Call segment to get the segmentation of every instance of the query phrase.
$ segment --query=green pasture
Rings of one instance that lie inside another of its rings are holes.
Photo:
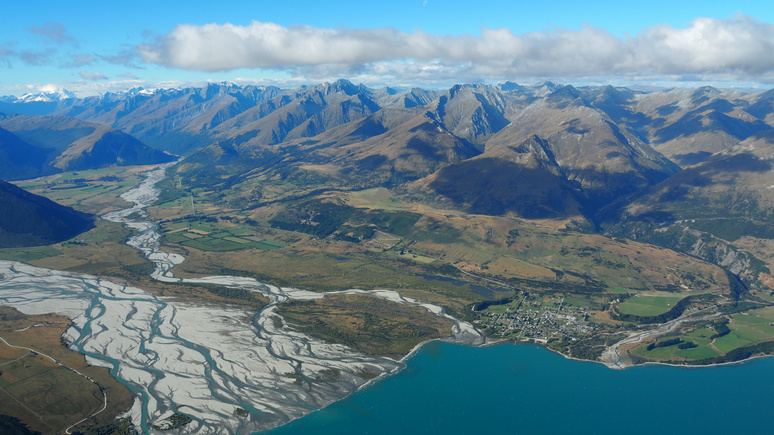
[[[697,345],[698,347],[690,349],[675,350],[675,355],[688,359],[704,359],[719,356],[720,354],[712,348],[708,347],[711,341],[711,337],[716,333],[712,328],[702,328],[690,332],[679,337],[684,341],[688,342],[689,341]]]
[[[737,314],[733,316],[731,321],[728,326],[731,330],[730,333],[717,339],[714,344],[717,348],[725,352],[728,352],[736,348],[753,344],[760,341],[774,337],[774,312],[769,308],[759,310],[754,310],[747,314]]]
[[[632,352],[636,355],[644,357],[653,360],[663,361],[667,361],[672,359],[672,355],[678,348],[676,343],[675,345],[663,347],[657,347],[649,351],[648,351],[646,346],[641,346],[637,348]]]
[[[55,256],[61,254],[61,251],[48,246],[42,246],[38,247],[15,248],[1,249],[0,252],[0,259],[14,261],[27,262],[43,258]]]
[[[166,242],[173,243],[205,251],[230,251],[251,248],[266,250],[271,250],[286,246],[284,244],[262,240],[258,241],[240,237],[240,235],[244,235],[244,231],[230,231],[218,226],[216,223],[198,223],[194,224],[185,222],[172,225],[165,225],[164,232],[165,230],[164,238]],[[200,234],[189,230],[196,230],[210,233],[208,234]]]
[[[567,306],[569,305],[577,307],[587,307],[591,301],[587,298],[571,297],[565,297],[564,300],[564,305]]]
[[[657,347],[649,351],[645,345],[639,347],[632,352],[635,354],[652,360],[665,361],[674,359],[674,356],[687,359],[696,360],[720,356],[720,354],[709,346],[711,338],[715,331],[710,328],[701,328],[679,336],[682,342],[691,342],[698,346],[690,349],[681,349],[678,347],[680,343],[664,347]],[[658,341],[663,341],[670,338],[663,338]]]
[[[491,305],[482,312],[486,313],[505,314],[506,313],[515,311],[519,306],[524,296],[520,296],[513,299],[514,300],[506,304],[498,305]]]
[[[618,305],[619,311],[624,314],[629,314],[641,316],[655,316],[669,311],[683,296],[679,295],[641,295],[637,294],[624,302]]]
[[[721,355],[713,349],[705,346],[700,346],[695,348],[689,349],[677,350],[674,354],[680,357],[693,360],[697,360],[716,357]]]
[[[106,169],[84,171],[68,172],[47,177],[19,182],[19,186],[33,193],[42,195],[54,201],[86,212],[95,213],[99,212],[109,205],[122,206],[127,203],[119,195],[136,186],[138,182],[137,175],[125,168],[104,168]]]
[[[191,200],[189,196],[184,196],[176,199],[159,204],[156,204],[152,207],[165,208],[188,208],[190,211],[191,204]]]

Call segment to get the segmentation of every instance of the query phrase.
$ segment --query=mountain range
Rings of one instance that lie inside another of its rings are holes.
[[[15,177],[48,171],[91,167],[103,160],[99,148],[124,150],[121,158],[114,152],[104,162],[163,161],[162,151],[185,156],[173,171],[188,188],[243,189],[256,205],[267,201],[254,191],[254,180],[282,180],[293,195],[307,195],[326,190],[356,190],[382,186],[413,200],[476,214],[554,220],[572,228],[646,241],[686,252],[721,265],[748,285],[759,285],[769,279],[774,256],[753,255],[751,247],[766,244],[772,233],[772,138],[774,134],[774,91],[750,92],[706,87],[645,92],[614,86],[575,87],[547,82],[526,87],[515,83],[458,85],[446,90],[371,88],[342,80],[294,89],[215,83],[183,89],[151,90],[138,89],[84,98],[3,98],[0,109],[9,113],[31,113],[0,118],[0,159],[9,159],[26,145],[29,153],[1,167],[15,167]],[[43,137],[55,137],[54,142],[43,143]],[[140,148],[139,141],[158,151]]]

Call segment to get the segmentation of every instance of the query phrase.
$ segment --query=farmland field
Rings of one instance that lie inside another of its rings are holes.
[[[621,313],[626,314],[630,314],[640,316],[655,316],[668,311],[684,296],[668,294],[664,295],[650,294],[638,294],[623,302],[618,307]]]

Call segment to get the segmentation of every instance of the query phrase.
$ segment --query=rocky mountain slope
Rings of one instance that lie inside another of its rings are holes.
[[[399,109],[422,109],[451,133],[476,145],[482,150],[489,139],[507,126],[511,126],[524,108],[542,100],[547,107],[561,99],[582,100],[584,105],[603,114],[610,122],[649,145],[683,167],[700,162],[711,154],[725,149],[757,132],[770,129],[774,121],[774,94],[723,90],[707,87],[690,90],[676,89],[654,92],[643,92],[609,86],[573,88],[548,82],[532,86],[524,86],[509,82],[497,86],[479,85],[457,85],[445,91],[415,89],[399,90],[390,88],[372,89],[343,80],[295,89],[215,83],[199,88],[159,90],[136,89],[82,99],[46,97],[46,101],[4,97],[2,109],[9,113],[26,113],[33,103],[47,104],[46,113],[73,117],[113,127],[157,148],[185,155],[210,144],[227,139],[277,144],[290,139],[313,137],[333,127],[360,119],[386,108]]]
[[[766,131],[752,136],[727,150],[714,154],[699,164],[685,169],[666,180],[640,192],[603,210],[600,219],[609,234],[658,244],[683,251],[719,264],[739,276],[746,284],[755,285],[766,283],[770,286],[774,284],[771,274],[774,264],[764,250],[758,253],[754,247],[774,238],[774,131]]]

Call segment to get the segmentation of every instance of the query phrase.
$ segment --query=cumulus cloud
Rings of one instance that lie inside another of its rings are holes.
[[[245,68],[259,68],[289,71],[292,75],[325,76],[345,74],[378,74],[409,78],[420,78],[434,75],[491,78],[514,77],[563,77],[572,78],[617,75],[631,76],[652,75],[719,75],[749,78],[774,75],[774,26],[741,14],[729,19],[697,18],[686,28],[676,28],[664,25],[649,28],[634,36],[619,37],[603,29],[588,27],[578,30],[561,29],[517,35],[508,29],[483,29],[481,35],[441,36],[418,31],[408,33],[390,28],[366,29],[330,29],[301,26],[288,27],[255,21],[246,26],[208,24],[203,26],[181,25],[153,42],[137,46],[137,53],[144,61],[175,68],[213,72]]]
[[[79,75],[83,80],[92,81],[106,80],[108,79],[103,73],[99,72],[89,72],[81,70],[79,73]]]
[[[56,22],[47,22],[40,26],[34,25],[29,27],[29,31],[34,34],[40,36],[49,42],[58,43],[74,43],[76,42],[75,38],[71,37],[63,24]]]

